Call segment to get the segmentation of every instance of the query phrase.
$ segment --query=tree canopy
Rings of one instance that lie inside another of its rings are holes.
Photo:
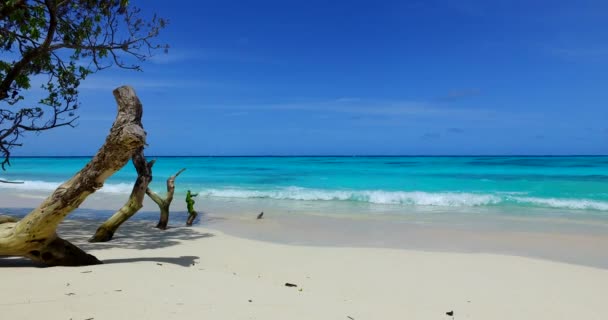
[[[128,0],[3,0],[0,4],[0,162],[3,169],[10,164],[11,149],[22,145],[21,140],[24,133],[30,131],[39,132],[62,126],[74,126],[78,117],[75,111],[79,108],[78,86],[90,74],[112,66],[140,71],[139,63],[150,57],[156,49],[168,51],[168,46],[154,43],[154,39],[166,25],[167,21],[154,15],[146,19],[139,8],[129,5]],[[38,85],[43,92],[43,97],[36,101],[29,101],[23,93]]]

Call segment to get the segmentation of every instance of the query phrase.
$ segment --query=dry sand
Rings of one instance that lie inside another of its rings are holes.
[[[486,254],[429,252],[393,249],[318,247],[284,245],[238,238],[205,228],[174,228],[164,232],[151,228],[149,222],[129,222],[120,230],[115,240],[107,244],[87,244],[82,241],[92,234],[94,223],[67,221],[61,232],[67,239],[73,239],[106,263],[99,266],[72,268],[37,268],[20,259],[0,259],[0,319],[252,319],[573,319],[606,319],[605,298],[608,294],[608,270],[521,257]],[[298,287],[286,287],[284,283],[293,283]],[[453,317],[446,315],[449,310],[454,312]]]

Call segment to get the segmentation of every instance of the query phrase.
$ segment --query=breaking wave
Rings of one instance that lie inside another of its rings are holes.
[[[608,202],[603,201],[599,201],[587,199],[571,199],[563,198],[565,199],[551,198],[523,197],[512,197],[513,200],[519,203],[524,204],[535,206],[544,207],[556,208],[573,209],[596,210],[603,211],[608,211]]]
[[[14,184],[0,183],[0,189],[7,189],[27,191],[54,191],[62,182],[35,181],[29,181],[27,180],[22,183]],[[108,183],[110,184],[104,184],[103,188],[96,192],[113,193],[130,193],[132,189],[133,185],[126,183],[118,183],[114,184]]]
[[[514,205],[530,207],[583,210],[608,211],[608,201],[595,200],[580,198],[565,198],[533,197],[524,192],[514,192],[508,193],[502,192],[490,193],[454,192],[397,191],[375,190],[340,190],[305,188],[293,186],[268,190],[258,190],[234,187],[230,188],[213,188],[200,191],[201,196],[225,198],[233,198],[250,199],[254,198],[284,200],[315,201],[347,201],[377,204],[412,206],[467,207]],[[0,183],[0,189],[24,191],[42,191],[49,192],[55,190],[62,182],[34,181],[24,181],[20,184],[12,184]],[[119,194],[130,194],[133,185],[129,183],[108,183],[97,192]]]
[[[201,194],[213,197],[238,198],[264,198],[286,200],[321,201],[330,201],[332,200],[365,202],[379,204],[425,205],[446,206],[477,206],[491,204],[500,201],[500,198],[492,195],[488,195],[467,193],[441,193],[386,191],[376,190],[333,190],[311,189],[295,187],[288,187],[283,189],[262,191],[257,190],[239,189],[211,189],[203,190]]]
[[[204,189],[200,194],[210,197],[235,198],[262,198],[282,200],[319,201],[353,201],[380,204],[419,206],[467,207],[484,206],[491,206],[511,204],[535,207],[608,211],[608,202],[585,199],[567,199],[528,197],[520,196],[521,193],[498,193],[494,194],[453,192],[430,192],[414,191],[410,192],[400,191],[366,190],[329,190],[294,187],[288,187],[283,189],[269,190],[257,190],[233,188],[229,189]]]

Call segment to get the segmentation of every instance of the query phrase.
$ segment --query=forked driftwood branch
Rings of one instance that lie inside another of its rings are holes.
[[[170,205],[172,201],[174,196],[175,184],[175,180],[182,172],[187,169],[183,168],[172,176],[168,178],[166,183],[167,191],[166,196],[163,198],[148,188],[145,193],[159,206],[160,210],[160,216],[159,221],[156,227],[162,230],[166,230],[168,224],[169,218],[169,213]]]

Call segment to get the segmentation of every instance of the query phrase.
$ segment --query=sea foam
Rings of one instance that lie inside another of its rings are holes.
[[[0,183],[0,189],[8,189],[24,191],[53,191],[63,182],[57,182],[39,181],[35,180],[31,181],[27,180],[17,184]],[[104,184],[103,188],[96,192],[113,193],[130,193],[132,189],[133,185],[125,183],[117,183],[113,184]]]
[[[527,204],[535,206],[555,208],[576,209],[596,210],[603,211],[608,211],[608,202],[585,199],[570,199],[566,198],[562,199],[554,198],[523,197],[522,197],[512,197],[513,200],[520,203]]]
[[[486,193],[454,192],[395,191],[375,190],[330,190],[295,187],[287,187],[282,189],[266,190],[258,190],[238,188],[214,189],[205,189],[200,192],[203,196],[227,198],[263,198],[281,200],[319,201],[351,201],[378,204],[384,204],[414,206],[470,207],[505,205],[514,205],[562,209],[570,209],[608,211],[608,202],[585,199],[551,198],[530,197],[522,196],[521,192],[508,193],[504,192],[490,194]]]
[[[470,207],[508,205],[578,210],[608,211],[608,201],[604,201],[579,198],[559,198],[527,196],[525,192],[498,192],[494,193],[452,192],[400,191],[374,190],[340,190],[305,188],[293,186],[266,190],[261,190],[233,187],[204,189],[200,191],[201,196],[227,198],[258,198],[282,200],[317,201],[347,201],[378,204],[412,206]],[[34,181],[25,181],[21,184],[12,184],[0,183],[0,189],[24,191],[37,191],[50,192],[56,189],[62,182]],[[128,183],[108,183],[97,192],[119,194],[130,194],[133,185]]]
[[[281,200],[326,201],[354,201],[381,204],[420,205],[433,206],[481,206],[500,202],[500,198],[494,195],[484,194],[445,192],[441,193],[392,191],[374,190],[332,190],[314,189],[295,187],[288,187],[283,189],[271,190],[230,189],[208,189],[201,191],[201,194],[212,197],[237,198],[265,198]]]

